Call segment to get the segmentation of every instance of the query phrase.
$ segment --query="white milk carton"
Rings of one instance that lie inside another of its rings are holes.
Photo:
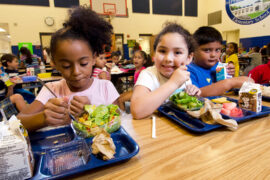
[[[256,84],[251,82],[244,82],[239,92],[239,102],[238,100],[239,107],[244,109],[256,112],[261,112],[262,108],[262,93],[260,88],[260,84]]]
[[[216,80],[219,81],[230,78],[232,78],[232,76],[227,73],[227,69],[226,68],[228,64],[229,63],[221,63],[219,62],[217,67],[216,68]]]
[[[33,177],[34,160],[27,132],[22,126],[17,118],[13,115],[9,121],[4,121],[0,122],[0,175],[0,179],[27,179]]]

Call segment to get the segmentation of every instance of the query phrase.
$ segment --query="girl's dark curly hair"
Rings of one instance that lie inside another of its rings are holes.
[[[56,46],[58,41],[61,40],[71,39],[74,40],[85,40],[89,45],[92,51],[98,55],[103,52],[104,45],[111,45],[111,36],[113,32],[113,28],[111,24],[106,21],[95,12],[88,7],[84,6],[79,6],[69,11],[69,18],[63,25],[64,27],[54,33],[52,36],[50,46],[52,60],[53,59],[57,48]]]
[[[189,54],[195,51],[196,47],[196,45],[195,41],[190,33],[180,25],[176,23],[171,22],[167,22],[162,30],[157,36],[154,42],[154,51],[156,51],[156,49],[163,35],[167,34],[168,33],[177,33],[182,36],[184,37],[186,43],[188,48]]]

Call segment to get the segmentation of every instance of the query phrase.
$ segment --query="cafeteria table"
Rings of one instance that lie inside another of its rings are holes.
[[[135,140],[139,144],[140,150],[138,154],[126,162],[100,168],[69,177],[72,179],[84,180],[85,179],[138,179],[142,180],[159,179],[270,179],[270,141],[270,120],[269,116],[250,120],[239,124],[238,131],[231,131],[224,127],[208,133],[202,134],[192,134],[166,118],[155,112],[156,120],[156,139],[152,139],[151,134],[151,117],[140,120],[122,119],[122,125],[125,129]],[[263,105],[270,106],[270,102],[263,102]]]
[[[24,81],[16,83],[17,84],[21,84],[24,89],[30,89],[33,93],[38,94],[35,91],[36,87],[37,88],[39,92],[39,90],[42,86],[42,85],[37,79],[36,81],[22,82]],[[62,79],[64,77],[60,76],[50,76],[52,77],[44,78],[39,78],[46,83],[49,82],[57,81]]]
[[[132,70],[128,70],[130,71],[120,73],[116,73],[112,72],[111,75],[111,80],[114,85],[120,94],[121,93],[127,91],[128,91],[131,86],[132,88],[134,84],[132,79],[132,81],[129,80],[130,75],[131,76],[134,76],[134,72],[136,71]],[[121,78],[125,78],[124,79],[122,82]]]
[[[250,65],[251,61],[252,58],[250,57],[238,57],[239,65],[241,70],[244,71],[245,68]]]

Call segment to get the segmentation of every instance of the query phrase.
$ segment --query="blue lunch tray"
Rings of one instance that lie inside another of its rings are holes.
[[[159,107],[158,110],[160,113],[176,123],[181,126],[192,132],[197,133],[203,133],[211,131],[225,126],[218,124],[208,124],[198,119],[191,117],[187,112],[183,111],[168,103]],[[253,118],[259,118],[257,117],[267,116],[270,112],[270,107],[264,106],[262,106],[262,111],[260,112],[255,112],[242,109],[244,116],[242,117],[232,117],[225,115],[221,114],[224,119],[235,119],[239,124],[239,122],[243,122],[249,120]],[[227,97],[228,100],[236,103],[239,102],[235,99],[229,98]],[[207,97],[210,99],[218,98],[222,96],[216,96],[214,97]],[[175,116],[170,114],[174,113],[176,115]]]
[[[75,138],[74,134],[70,126],[65,127],[44,132],[37,132],[29,135],[34,156],[35,160],[34,174],[32,178],[30,178],[34,180],[39,179],[56,179],[61,178],[79,173],[96,168],[105,166],[109,165],[129,159],[136,155],[139,151],[139,146],[128,134],[121,126],[117,132],[111,133],[111,137],[116,147],[116,153],[113,159],[105,161],[95,155],[91,154],[87,163],[72,169],[67,170],[62,173],[56,174],[51,173],[46,166],[46,160],[48,160],[48,156],[46,152],[51,150],[56,146],[60,146],[73,141],[77,141],[81,139],[81,137]],[[85,140],[88,146],[91,147],[92,139],[94,138],[87,138]]]

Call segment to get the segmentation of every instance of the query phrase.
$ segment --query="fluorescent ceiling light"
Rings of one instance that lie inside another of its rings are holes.
[[[6,30],[0,27],[0,32],[6,32]]]

